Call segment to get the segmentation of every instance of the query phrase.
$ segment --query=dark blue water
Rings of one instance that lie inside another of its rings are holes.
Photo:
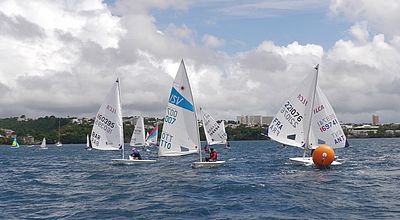
[[[282,146],[272,141],[231,142],[231,149],[216,148],[220,157],[228,162],[223,167],[211,169],[191,169],[190,164],[197,156],[159,158],[156,164],[133,166],[112,166],[109,159],[120,157],[118,152],[92,150],[86,152],[83,145],[64,145],[61,149],[50,145],[48,150],[22,147],[18,149],[12,149],[8,146],[0,147],[0,219],[185,219],[400,219],[400,139],[364,139],[350,141],[352,148],[336,150],[336,154],[345,159],[343,165],[326,170],[321,170],[314,167],[293,164],[286,158],[301,155],[300,149]],[[156,149],[143,155],[148,157],[156,154]]]

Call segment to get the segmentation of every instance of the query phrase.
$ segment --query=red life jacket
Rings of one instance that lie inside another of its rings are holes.
[[[217,155],[216,151],[213,151],[210,155],[210,160],[215,161],[217,160]]]

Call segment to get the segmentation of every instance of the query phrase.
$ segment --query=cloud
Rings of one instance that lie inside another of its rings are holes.
[[[243,1],[232,1],[228,2],[224,1],[220,1],[221,6],[219,10],[225,15],[233,16],[238,17],[257,18],[262,17],[275,16],[283,14],[285,12],[292,11],[314,10],[326,5],[327,3],[323,1],[313,0],[305,0],[301,1],[291,0],[271,0],[269,1],[246,1],[244,4]]]
[[[121,79],[123,114],[163,117],[170,88],[181,59],[185,60],[196,103],[204,107],[216,118],[234,119],[238,115],[274,115],[301,80],[314,71],[313,67],[319,63],[321,68],[319,83],[338,115],[341,121],[368,122],[372,114],[378,114],[383,122],[399,121],[400,107],[395,100],[400,100],[400,90],[397,85],[400,81],[400,38],[397,26],[394,31],[387,29],[395,22],[396,16],[384,16],[381,29],[378,24],[377,13],[370,11],[371,6],[363,1],[332,1],[330,8],[337,15],[343,15],[355,23],[348,29],[346,39],[338,39],[332,48],[324,48],[320,45],[311,43],[303,44],[295,41],[286,45],[279,45],[268,39],[258,43],[254,48],[231,55],[222,51],[225,40],[217,37],[218,33],[201,32],[188,22],[170,23],[163,27],[157,26],[157,18],[151,15],[154,10],[190,11],[192,7],[226,3],[226,1],[209,2],[175,1],[154,0],[150,1],[117,1],[114,5],[108,6],[99,0],[73,1],[7,1],[0,2],[0,91],[5,98],[0,100],[2,117],[24,115],[32,117],[47,115],[72,116],[93,116],[117,77]],[[244,13],[249,13],[258,6],[264,9],[295,10],[307,10],[314,1],[281,1],[263,2],[253,1],[245,4],[232,2],[228,7],[249,9]],[[351,15],[347,8],[358,7],[365,9]],[[381,6],[372,4],[378,12],[387,8],[386,3]]]
[[[225,43],[226,42],[222,39],[220,39],[214,36],[210,35],[206,34],[208,35],[204,35],[202,39],[203,44],[207,47],[213,48],[217,48],[223,46]]]
[[[375,1],[365,0],[332,0],[330,6],[331,11],[334,15],[339,16],[344,16],[352,21],[356,22],[363,21],[367,21],[369,25],[373,26],[374,29],[385,34],[391,35],[391,36],[400,34],[400,30],[398,26],[398,22],[400,19],[400,2],[396,0]]]

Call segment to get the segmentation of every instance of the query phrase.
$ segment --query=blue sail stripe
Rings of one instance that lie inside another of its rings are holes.
[[[182,108],[186,109],[186,110],[194,112],[194,108],[192,104],[184,97],[173,87],[172,88],[171,93],[169,99],[169,103],[173,104]]]

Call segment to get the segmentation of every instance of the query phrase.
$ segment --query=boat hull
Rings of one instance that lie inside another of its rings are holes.
[[[298,157],[294,158],[289,158],[289,160],[299,163],[300,163],[304,164],[308,166],[309,165],[314,165],[314,163],[312,159],[312,157]],[[334,161],[330,164],[333,165],[340,165],[343,163],[336,161]]]
[[[218,167],[224,164],[226,162],[224,161],[207,162],[202,162],[196,161],[198,162],[193,162],[192,164],[192,168],[211,168]]]
[[[154,163],[157,161],[155,160],[140,160],[124,159],[112,159],[112,163],[115,165],[128,165],[145,164]]]

